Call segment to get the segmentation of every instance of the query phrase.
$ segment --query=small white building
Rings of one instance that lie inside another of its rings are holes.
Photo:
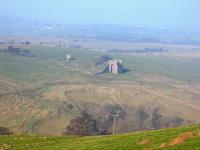
[[[67,62],[70,63],[71,63],[72,57],[70,54],[67,54],[66,57]]]

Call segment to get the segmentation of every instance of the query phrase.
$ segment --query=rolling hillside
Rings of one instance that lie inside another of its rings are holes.
[[[16,133],[31,133],[41,135],[61,135],[64,129],[71,119],[79,115],[81,111],[84,107],[88,107],[90,112],[98,116],[101,111],[108,106],[113,107],[117,105],[125,112],[129,110],[135,110],[141,107],[150,114],[154,109],[159,108],[159,113],[163,116],[164,120],[174,119],[178,118],[184,124],[200,122],[200,103],[199,99],[200,95],[200,62],[198,58],[188,58],[157,56],[151,56],[145,55],[141,56],[117,53],[109,52],[101,52],[82,49],[68,49],[55,47],[35,46],[23,47],[36,56],[31,58],[4,53],[0,53],[0,112],[0,126],[8,127]],[[123,59],[124,65],[129,71],[123,74],[115,75],[109,74],[95,75],[97,69],[94,63],[96,58],[105,54],[115,58]],[[116,133],[123,133],[138,130],[138,124],[135,124],[134,118],[119,118],[116,124]],[[65,54],[70,53],[74,58],[71,64],[65,64]],[[150,122],[146,119],[147,129],[151,129]],[[107,114],[102,114],[106,117]],[[125,124],[127,120],[130,120]]]
[[[187,126],[176,128],[172,128],[160,130],[148,131],[137,132],[128,134],[109,136],[73,137],[69,136],[65,137],[55,137],[33,136],[24,135],[4,136],[0,136],[0,149],[5,150],[64,150],[121,150],[147,150],[164,149],[177,150],[175,149],[200,150],[200,125],[194,125],[192,126]]]

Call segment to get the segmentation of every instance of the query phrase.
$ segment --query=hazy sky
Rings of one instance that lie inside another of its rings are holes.
[[[149,27],[170,29],[190,31],[200,31],[200,0],[0,0],[0,15],[5,15],[16,16],[47,21],[70,24],[115,24],[136,26],[143,27]]]

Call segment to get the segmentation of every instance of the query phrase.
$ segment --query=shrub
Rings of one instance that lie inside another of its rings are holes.
[[[12,130],[11,132],[10,129],[4,127],[0,127],[0,135],[9,135],[13,134]]]
[[[76,117],[76,118],[71,120],[69,125],[66,128],[66,132],[65,130],[64,134],[73,135],[79,135],[83,136],[92,135],[98,134],[97,123],[96,125],[96,120],[93,119],[92,116],[85,112],[82,112],[80,117]]]
[[[102,55],[104,56],[101,56],[97,58],[96,57],[95,64],[95,65],[99,65],[103,64],[108,61],[113,59],[111,57],[107,55]]]

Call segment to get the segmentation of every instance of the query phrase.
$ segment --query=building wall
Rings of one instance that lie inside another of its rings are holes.
[[[110,62],[109,65],[109,72],[116,74],[120,73],[119,72],[120,67],[119,69],[119,63],[116,61],[112,61],[114,62]]]
[[[111,73],[117,74],[118,72],[118,63],[113,63],[111,66]]]
[[[117,74],[121,72],[122,70],[122,61],[118,60],[111,60],[113,61],[109,61],[102,71],[96,74],[106,73],[111,72],[109,73]]]

